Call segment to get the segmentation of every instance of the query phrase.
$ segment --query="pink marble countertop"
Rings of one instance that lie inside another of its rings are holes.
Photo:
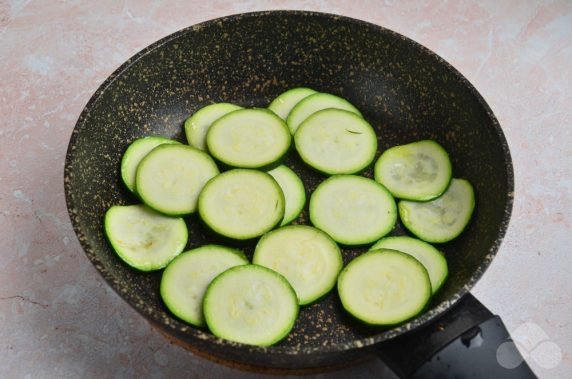
[[[500,120],[511,149],[515,172],[515,203],[509,230],[494,262],[472,293],[504,320],[536,374],[542,378],[572,377],[572,5],[570,1],[444,1],[428,0],[412,1],[374,0],[338,1],[287,0],[277,1],[112,1],[0,0],[0,212],[0,376],[4,378],[77,378],[264,377],[218,365],[170,344],[106,285],[81,250],[67,216],[63,187],[63,166],[68,140],[80,112],[97,87],[126,59],[156,40],[189,25],[217,17],[247,11],[275,9],[301,9],[335,13],[373,22],[408,36],[438,53],[465,75],[483,95]],[[379,377],[388,372],[380,362],[372,361],[339,371],[315,376],[320,378]]]

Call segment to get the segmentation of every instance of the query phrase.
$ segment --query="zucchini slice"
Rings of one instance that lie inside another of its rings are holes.
[[[213,334],[221,338],[250,345],[267,346],[274,344],[287,336],[294,325],[299,311],[298,300],[293,289],[285,278],[276,272],[267,268],[253,264],[233,267],[225,271],[214,279],[207,289],[204,299],[203,306],[206,323]]]
[[[396,146],[388,149],[380,156],[374,167],[374,174],[375,180],[383,184],[395,197],[408,200],[425,201],[433,199],[441,195],[447,188],[452,177],[452,166],[448,155],[444,148],[433,140],[423,140],[407,144]]]
[[[298,297],[300,306],[311,303],[325,295],[335,286],[337,277],[343,265],[342,255],[339,246],[326,233],[314,227],[302,225],[293,225],[280,228],[265,234],[259,241],[256,246],[253,258],[253,263],[273,269],[284,276],[293,287]]]
[[[121,176],[123,181],[126,186],[132,193],[136,193],[136,185],[135,181],[137,168],[141,160],[152,150],[156,147],[162,144],[179,144],[179,142],[168,138],[156,136],[150,136],[146,137],[140,138],[131,143],[126,150],[122,157],[121,164]]]
[[[439,197],[433,200],[425,202],[416,202],[403,200],[399,202],[398,207],[401,220],[406,228],[417,237],[425,241],[435,243],[442,243],[450,241],[460,235],[470,221],[475,205],[475,197],[473,187],[467,180],[461,179],[453,179],[445,193]]]
[[[309,201],[309,216],[313,225],[329,234],[336,241],[345,245],[359,245],[371,243],[379,239],[391,231],[396,223],[397,215],[395,200],[387,190],[380,184],[371,179],[353,175],[334,175],[323,181],[314,191]]]
[[[281,165],[269,171],[268,172],[279,184],[284,194],[285,200],[285,208],[284,217],[280,225],[282,226],[291,222],[299,216],[305,205],[306,201],[306,197],[304,185],[301,179],[295,172],[285,165]]]
[[[303,161],[312,167],[326,174],[353,174],[361,171],[371,164],[375,157],[378,145],[375,131],[367,121],[354,113],[343,110],[332,108],[319,111],[307,118],[300,126],[294,137],[296,149]]]
[[[258,237],[272,229],[282,221],[284,216],[285,202],[283,193],[277,182],[268,174],[262,171],[246,169],[234,169],[225,172],[215,177],[206,184],[198,199],[198,213],[205,224],[213,231],[221,236],[237,240],[247,240]]]
[[[310,95],[317,93],[318,92],[310,88],[302,87],[296,87],[298,88],[293,88],[284,92],[278,96],[272,101],[268,107],[273,112],[282,119],[286,121],[289,114],[293,107],[300,101]]]
[[[145,204],[162,213],[173,216],[192,214],[196,211],[198,196],[206,182],[219,173],[217,165],[208,154],[192,147],[181,144],[160,145],[149,153],[139,164],[136,175],[137,192]]]
[[[344,309],[358,319],[368,324],[383,326],[395,325],[410,319],[420,313],[425,308],[431,297],[431,284],[427,272],[421,263],[411,256],[395,250],[380,249],[366,252],[351,261],[342,271],[339,276],[337,286],[339,295]]]
[[[214,103],[206,106],[200,109],[193,114],[185,121],[184,126],[185,134],[189,145],[204,151],[206,150],[206,136],[211,124],[221,117],[231,112],[243,108],[237,105],[229,103]]]
[[[207,326],[204,320],[202,303],[206,289],[213,279],[228,268],[249,263],[248,259],[241,251],[218,245],[204,245],[195,249],[182,253],[169,263],[162,275],[160,286],[160,294],[167,308],[176,316],[186,322],[196,326]]]
[[[334,108],[349,111],[361,117],[361,112],[347,100],[332,94],[320,92],[308,96],[299,101],[291,110],[286,121],[292,135],[294,135],[302,122],[310,116],[318,111],[330,108]]]
[[[448,275],[448,268],[447,261],[444,255],[432,245],[419,239],[407,236],[391,236],[383,238],[374,244],[369,250],[375,250],[383,248],[388,249],[397,250],[412,256],[422,264],[428,272],[431,284],[433,294],[439,290],[445,281]]]
[[[168,217],[156,212],[141,203],[137,205],[113,206],[107,210],[104,220],[104,228],[106,236],[119,257],[130,266],[141,271],[149,271],[161,269],[182,252],[186,245],[188,237],[187,226],[182,218]]]
[[[208,150],[213,157],[229,167],[246,168],[265,168],[275,166],[288,151],[291,145],[292,138],[284,121],[267,109],[256,108],[252,109],[242,109],[234,111],[220,118],[211,125],[206,137],[206,142]]]

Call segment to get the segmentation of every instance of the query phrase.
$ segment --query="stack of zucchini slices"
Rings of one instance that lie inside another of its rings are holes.
[[[163,270],[159,293],[170,313],[189,324],[207,328],[218,337],[246,344],[265,346],[274,344],[286,337],[295,324],[300,308],[318,301],[336,287],[343,307],[355,318],[371,325],[388,326],[406,321],[423,311],[432,297],[446,281],[448,271],[445,256],[430,243],[444,243],[457,237],[469,223],[475,204],[473,188],[467,180],[453,178],[451,162],[445,149],[435,141],[423,140],[389,148],[378,157],[378,135],[359,110],[347,100],[332,94],[301,87],[286,91],[274,99],[267,108],[247,108],[229,103],[211,104],[193,113],[183,125],[188,145],[164,137],[150,136],[134,140],[124,153],[121,163],[121,176],[125,185],[141,202],[134,205],[115,205],[105,213],[105,233],[117,255],[127,264],[140,271]],[[293,149],[304,163],[322,174],[324,179],[311,194],[295,171],[282,162]],[[197,217],[215,237],[217,242],[187,250],[188,232],[185,217]],[[343,247],[365,247],[370,249],[344,265]],[[412,236],[390,236],[399,219]],[[237,242],[254,245],[253,257],[247,257],[237,246]],[[306,207],[309,222],[306,226],[299,216]],[[373,165],[373,180],[362,174]]]

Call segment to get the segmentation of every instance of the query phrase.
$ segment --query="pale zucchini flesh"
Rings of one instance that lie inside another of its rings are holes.
[[[424,140],[392,147],[383,152],[375,164],[374,173],[375,180],[381,183],[396,197],[402,199],[420,201],[430,200],[439,196],[446,190],[452,177],[452,166],[448,155],[444,148],[433,140]]]
[[[419,238],[425,241],[435,243],[442,243],[447,242],[459,236],[468,224],[472,216],[475,204],[475,197],[473,187],[467,180],[461,179],[452,179],[447,191],[439,197],[433,200],[425,202],[418,202],[402,200],[398,203],[399,214],[404,226],[412,233]]]
[[[383,238],[371,246],[370,250],[375,250],[383,248],[388,249],[397,250],[410,255],[419,261],[426,269],[430,278],[432,290],[433,294],[437,292],[444,283],[448,275],[448,268],[447,261],[444,255],[432,245],[419,239],[407,236],[391,236]]]
[[[293,289],[285,278],[273,270],[252,264],[233,267],[225,271],[214,279],[208,287],[204,299],[203,305],[205,319],[209,329],[214,335],[224,339],[246,344],[261,346],[273,345],[288,335],[295,323],[299,311],[298,300]]]
[[[307,118],[300,126],[294,137],[296,149],[304,162],[317,170],[330,175],[337,174],[351,174],[360,172],[369,166],[374,160],[378,145],[375,131],[365,119],[351,112],[333,108],[319,111]]]
[[[358,319],[368,324],[383,326],[395,325],[408,320],[420,313],[429,301],[431,297],[431,285],[429,277],[423,265],[408,254],[392,250],[380,249],[366,252],[351,261],[340,273],[337,286],[339,295],[344,309]]]
[[[162,274],[160,286],[160,294],[167,308],[176,316],[182,320],[193,325],[201,327],[207,326],[204,319],[202,306],[204,295],[208,286],[215,277],[224,271],[232,267],[250,263],[245,255],[238,250],[218,245],[203,245],[203,246],[184,252],[171,261]]]
[[[206,137],[207,150],[217,160],[230,167],[241,168],[261,168],[271,167],[281,160],[288,151],[292,142],[292,138],[284,121],[268,109],[254,108],[236,110],[220,118],[211,125]]]
[[[341,251],[333,239],[319,229],[304,225],[291,225],[277,229],[266,234],[260,239],[256,246],[253,258],[253,263],[267,267],[276,271],[284,276],[293,287],[298,297],[300,305],[305,305],[313,302],[325,295],[335,286],[337,277],[343,265]]]
[[[309,216],[313,225],[326,232],[336,241],[345,245],[361,245],[376,241],[388,233],[394,228],[397,217],[397,211],[395,201],[389,192],[380,184],[371,179],[354,175],[334,175],[323,181],[315,190],[311,196],[309,204]]]
[[[234,169],[225,172],[215,177],[206,184],[199,197],[198,204],[198,212],[204,223],[213,231],[221,236],[237,240],[247,240],[261,236],[279,224],[283,220],[285,205],[284,194],[277,182],[268,174],[261,171],[249,169]]]
[[[104,222],[105,233],[111,245],[119,257],[130,266],[141,271],[149,271],[161,269],[184,250],[188,237],[188,231],[185,221],[181,218],[169,217],[156,212],[144,205],[139,205],[113,206],[106,211]]]
[[[140,163],[136,173],[137,192],[144,203],[156,210],[165,214],[174,216],[190,214],[196,212],[198,196],[203,187],[208,181],[219,173],[217,165],[209,155],[197,149],[181,144],[175,145],[161,145],[151,151]]]

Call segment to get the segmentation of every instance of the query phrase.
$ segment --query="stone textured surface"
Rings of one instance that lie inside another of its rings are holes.
[[[192,24],[232,13],[269,9],[302,9],[336,13],[373,22],[408,36],[438,53],[465,75],[483,95],[499,119],[512,152],[516,187],[512,221],[499,253],[472,293],[505,321],[509,330],[519,337],[520,346],[536,373],[542,377],[566,377],[572,374],[572,275],[572,139],[569,132],[572,112],[572,6],[565,1],[541,2],[442,2],[426,0],[417,2],[363,1],[351,4],[341,1],[241,1],[236,2],[132,1],[70,2],[32,1],[0,1],[0,142],[0,234],[3,246],[0,262],[0,377],[87,377],[264,377],[220,366],[169,343],[109,288],[82,252],[69,222],[63,191],[63,167],[67,143],[78,116],[93,92],[120,64],[153,41]],[[315,376],[324,378],[361,377],[381,377],[386,370],[380,362],[372,361],[339,371]]]

